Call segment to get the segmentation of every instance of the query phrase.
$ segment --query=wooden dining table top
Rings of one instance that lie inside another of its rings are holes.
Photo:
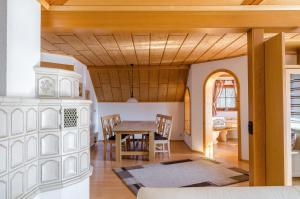
[[[113,128],[113,131],[118,132],[154,132],[157,130],[157,126],[155,121],[123,121],[121,122]]]

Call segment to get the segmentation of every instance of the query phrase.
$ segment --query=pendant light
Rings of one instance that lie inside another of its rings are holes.
[[[128,98],[127,103],[138,103],[138,101],[133,95],[133,69],[134,65],[132,63],[131,65],[132,69],[131,80],[131,96],[132,97]]]

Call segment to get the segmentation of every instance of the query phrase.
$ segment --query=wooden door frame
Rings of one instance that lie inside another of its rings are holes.
[[[205,155],[206,153],[206,91],[205,93],[208,80],[214,75],[214,74],[223,72],[226,73],[230,74],[234,79],[236,81],[237,89],[237,98],[236,103],[237,108],[238,136],[238,160],[242,161],[241,152],[241,118],[240,99],[240,81],[236,74],[230,70],[226,69],[217,69],[210,73],[206,78],[203,85],[203,128],[203,151]]]

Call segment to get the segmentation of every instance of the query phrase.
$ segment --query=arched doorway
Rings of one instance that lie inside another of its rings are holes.
[[[188,87],[187,87],[185,91],[184,102],[184,130],[185,134],[190,135],[191,135],[191,106],[190,91]]]
[[[232,152],[237,154],[230,155],[231,159],[236,157],[235,161],[241,160],[241,131],[240,108],[240,85],[239,80],[235,74],[231,70],[221,69],[215,71],[208,75],[204,83],[203,88],[203,144],[204,150],[206,157],[214,159],[216,155],[215,148],[221,146],[226,148],[227,143],[232,145],[233,142],[238,149],[227,147],[234,150]],[[231,113],[235,112],[235,116],[236,120],[230,124],[230,116],[229,112]],[[232,142],[226,138],[230,136],[229,132],[235,132],[233,137]],[[235,96],[233,98],[233,90],[228,88],[233,88],[235,92]],[[226,93],[230,93],[229,94],[227,99]],[[225,104],[228,102],[229,105]]]

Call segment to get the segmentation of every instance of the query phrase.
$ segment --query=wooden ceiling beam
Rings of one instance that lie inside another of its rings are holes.
[[[50,8],[50,4],[45,0],[38,0],[38,1],[44,9],[49,10]]]
[[[264,1],[262,0],[244,0],[242,4],[243,5],[258,5]]]
[[[201,6],[194,5],[196,6],[184,5],[79,5],[81,6],[73,5],[55,5],[51,4],[49,11],[73,12],[83,12],[81,11],[90,12],[214,12],[237,11],[284,11],[282,10],[292,11],[299,10],[299,5],[268,5],[250,6],[253,5],[257,5],[263,1],[260,0],[245,0],[245,4],[241,5],[229,6],[207,6],[199,5]]]
[[[78,31],[87,30],[107,32],[122,31],[169,31],[167,32],[174,31],[209,31],[212,29],[220,28],[224,30],[228,29],[234,32],[244,32],[248,29],[257,27],[274,30],[274,28],[295,29],[298,33],[300,25],[300,6],[293,6],[294,10],[282,9],[284,10],[267,9],[247,10],[249,9],[231,10],[201,11],[172,11],[168,12],[164,11],[150,12],[143,12],[139,11],[125,12],[108,11],[104,12],[96,11],[91,12],[81,11],[73,12],[75,11],[42,11],[42,27],[43,31]]]

